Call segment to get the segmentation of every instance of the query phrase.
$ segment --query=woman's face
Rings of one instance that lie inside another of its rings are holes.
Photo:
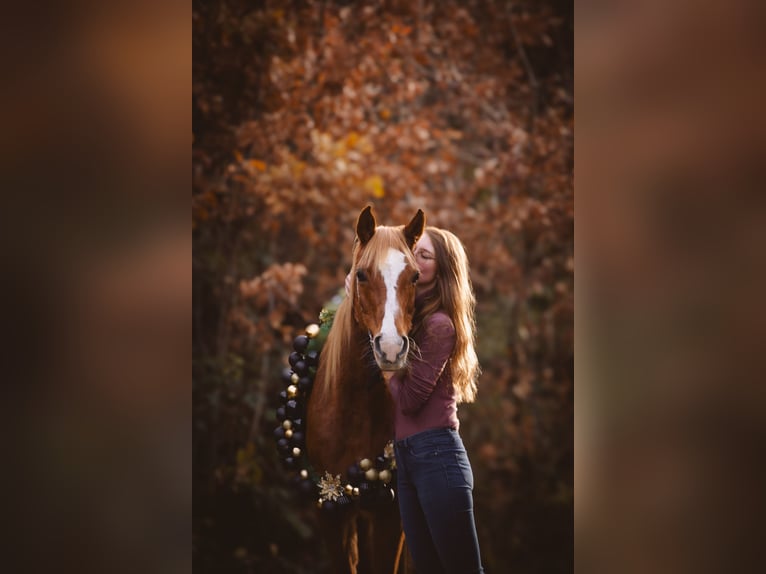
[[[421,291],[432,286],[435,282],[436,276],[436,263],[434,247],[428,233],[424,233],[415,246],[413,251],[418,267],[420,275],[417,284],[417,290]]]

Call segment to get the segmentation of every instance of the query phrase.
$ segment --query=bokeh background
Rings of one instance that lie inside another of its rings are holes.
[[[573,5],[565,1],[337,1],[255,2],[220,0],[193,3],[193,313],[193,559],[197,572],[320,572],[327,564],[318,540],[315,509],[291,489],[274,447],[275,410],[292,341],[338,291],[348,271],[356,217],[370,203],[380,224],[403,224],[422,207],[430,224],[450,229],[462,239],[469,255],[478,303],[478,352],[483,369],[476,404],[460,406],[461,431],[474,467],[476,515],[484,563],[488,572],[570,572],[573,567],[573,380],[574,376]]]
[[[703,573],[764,571],[766,550],[763,544],[766,472],[766,387],[763,383],[766,316],[762,300],[766,291],[764,181],[766,66],[761,29],[765,4],[748,0],[661,1],[643,0],[632,2],[578,2],[576,10],[577,184],[577,396],[575,414],[577,565],[584,571],[634,573]]]

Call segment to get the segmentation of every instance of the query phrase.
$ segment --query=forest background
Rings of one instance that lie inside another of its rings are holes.
[[[338,291],[348,270],[356,217],[363,206],[372,204],[380,224],[402,224],[422,207],[430,224],[453,230],[465,243],[478,302],[478,351],[483,370],[477,402],[459,407],[462,434],[474,467],[477,524],[486,572],[570,572],[573,568],[573,327],[574,249],[573,141],[573,4],[566,1],[297,1],[194,0],[193,5],[193,559],[197,572],[317,572],[325,565],[314,512],[290,486],[274,445],[275,410],[292,341]]]

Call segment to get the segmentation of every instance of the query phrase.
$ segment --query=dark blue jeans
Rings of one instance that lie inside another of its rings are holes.
[[[440,573],[461,574],[483,573],[473,511],[473,475],[469,460],[458,431],[448,428],[440,428],[421,432],[396,442],[395,447],[398,481],[398,493],[401,516],[407,544],[419,574],[436,574]]]

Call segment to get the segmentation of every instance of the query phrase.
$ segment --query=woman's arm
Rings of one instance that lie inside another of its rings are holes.
[[[431,395],[453,351],[456,339],[454,325],[447,315],[440,313],[436,313],[427,318],[422,339],[419,343],[420,353],[414,351],[408,370],[396,373],[392,379],[392,383],[398,386],[398,399],[403,415],[414,416],[420,411]]]

